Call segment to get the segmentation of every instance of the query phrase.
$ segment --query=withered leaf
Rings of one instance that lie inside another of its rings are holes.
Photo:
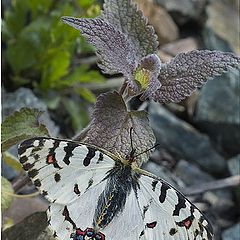
[[[155,141],[155,137],[152,130],[149,125],[149,121],[147,117],[147,113],[143,111],[127,111],[127,108],[121,96],[116,92],[109,92],[99,96],[97,99],[92,121],[84,137],[81,141],[97,146],[106,150],[116,155],[120,155],[123,159],[129,154],[132,149],[131,148],[130,129],[133,128],[132,136],[133,144],[133,148],[136,149],[136,155],[150,148],[154,145]],[[149,157],[149,152],[140,155],[137,160],[140,165],[143,161],[147,161]],[[78,138],[74,139],[78,141]]]

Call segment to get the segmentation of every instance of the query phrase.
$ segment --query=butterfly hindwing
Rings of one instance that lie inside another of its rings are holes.
[[[103,153],[94,148],[84,144],[79,144],[75,142],[50,138],[39,137],[39,138],[28,139],[19,146],[19,150],[20,161],[24,169],[34,184],[49,201],[64,204],[68,204],[75,200],[89,189],[93,187],[103,180],[107,173],[115,164],[114,160]]]
[[[141,175],[139,182],[138,198],[139,206],[141,210],[145,227],[144,228],[141,235],[141,240],[147,239],[156,240],[162,239],[169,240],[180,240],[184,239],[195,240],[208,240],[212,239],[212,231],[211,227],[200,211],[179,192],[172,187],[167,183],[160,179],[155,179],[149,176]]]

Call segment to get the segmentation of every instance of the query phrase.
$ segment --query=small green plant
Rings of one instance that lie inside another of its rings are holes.
[[[84,108],[83,99],[91,103],[95,103],[95,96],[90,90],[82,85],[86,83],[98,83],[104,82],[105,78],[98,71],[89,69],[91,66],[75,64],[75,55],[82,56],[88,54],[93,54],[93,48],[87,44],[85,40],[75,31],[69,28],[58,19],[65,14],[78,15],[92,17],[100,14],[100,7],[96,4],[94,0],[88,1],[66,1],[42,0],[38,1],[26,0],[13,0],[11,6],[5,10],[2,23],[3,49],[3,54],[4,58],[3,65],[3,72],[4,74],[3,83],[7,90],[11,91],[21,87],[25,87],[32,88],[34,92],[45,100],[49,107],[53,110],[66,107],[64,104],[70,102],[72,111],[79,113]],[[74,130],[82,128],[88,121],[86,114],[82,116],[81,121],[77,120],[72,113],[71,117],[72,125]],[[73,98],[77,99],[79,97],[78,102],[71,104]]]
[[[95,48],[100,61],[99,66],[106,74],[120,73],[124,75],[125,81],[119,92],[111,92],[100,95],[97,100],[91,122],[88,126],[74,141],[57,139],[45,137],[37,137],[24,141],[19,148],[20,161],[35,185],[39,190],[51,203],[48,214],[52,228],[59,239],[71,239],[76,240],[89,238],[95,240],[145,239],[152,240],[177,239],[212,239],[213,232],[211,226],[199,210],[180,193],[163,180],[141,169],[141,164],[149,158],[149,150],[155,145],[155,138],[148,121],[147,113],[143,111],[132,111],[127,108],[127,102],[131,97],[139,95],[141,100],[152,99],[161,103],[177,102],[188,96],[209,79],[222,73],[229,67],[239,67],[240,59],[231,53],[215,51],[194,51],[179,54],[168,63],[162,64],[156,53],[158,45],[157,38],[152,27],[148,25],[146,19],[131,0],[105,0],[104,9],[100,17],[92,19],[68,17],[61,17],[64,22],[81,31],[81,33]]]

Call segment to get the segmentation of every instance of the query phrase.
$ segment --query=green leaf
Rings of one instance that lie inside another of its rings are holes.
[[[78,91],[79,94],[82,98],[91,103],[95,103],[96,102],[96,98],[95,96],[89,89],[85,88],[80,88]]]
[[[143,16],[142,10],[138,10],[137,5],[131,0],[105,0],[103,13],[102,14],[103,18],[113,25],[126,35],[131,42],[134,47],[139,60],[149,54],[156,53],[158,45],[157,36],[153,27],[147,24],[147,18]]]
[[[93,118],[85,133],[84,137],[82,138],[81,134],[76,139],[99,147],[105,149],[114,154],[120,156],[125,159],[132,149],[131,150],[131,146],[130,129],[133,128],[132,136],[133,144],[133,148],[136,149],[136,154],[142,153],[144,151],[152,147],[155,143],[155,137],[151,128],[149,125],[149,121],[147,117],[147,113],[143,111],[127,111],[127,108],[121,96],[116,92],[109,92],[101,95],[97,98],[96,105],[93,114]],[[149,158],[149,152],[140,155],[137,159],[140,166],[145,160],[146,162]]]
[[[2,134],[2,150],[3,152],[12,146],[23,140],[31,137],[40,136],[49,136],[49,135],[48,131],[45,125],[41,124],[39,118],[40,116],[43,112],[36,109],[23,108],[19,111],[16,111],[11,115],[6,118],[2,124],[1,128]]]
[[[3,160],[6,164],[14,169],[18,172],[20,172],[22,169],[22,167],[18,160],[15,156],[10,153],[6,151],[6,152],[3,153]]]
[[[10,206],[13,200],[13,197],[11,195],[12,193],[13,195],[14,191],[12,187],[12,185],[8,180],[3,177],[1,177],[1,209],[3,212],[7,210]]]
[[[15,74],[17,74],[22,70],[26,69],[34,65],[37,61],[37,60],[35,56],[36,52],[33,47],[32,47],[30,42],[24,39],[20,39],[17,41],[9,42],[8,47],[6,51],[6,57],[11,67]]]
[[[48,61],[46,61],[43,71],[42,77],[41,86],[42,89],[55,88],[58,86],[58,82],[62,79],[61,78],[68,74],[68,70],[70,63],[70,59],[71,55],[70,54],[67,50],[59,51],[59,49],[53,49],[49,51],[48,56]]]
[[[89,120],[86,111],[80,104],[73,100],[68,98],[64,98],[63,101],[63,103],[71,118],[72,126],[74,130],[78,131],[84,128],[87,124]]]

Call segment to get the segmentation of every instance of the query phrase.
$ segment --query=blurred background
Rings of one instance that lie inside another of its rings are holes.
[[[41,119],[53,137],[72,138],[88,124],[96,98],[101,93],[119,88],[124,80],[121,75],[110,76],[102,74],[96,64],[97,60],[93,50],[79,34],[79,32],[60,21],[60,16],[95,17],[99,15],[102,7],[102,1],[92,0],[2,0],[2,120],[23,107],[35,108],[46,111]],[[148,101],[142,104],[137,97],[130,102],[131,109],[146,109],[149,113],[150,123],[160,145],[144,168],[165,179],[183,192],[207,215],[214,227],[215,239],[230,240],[240,239],[240,188],[239,184],[240,154],[240,95],[239,70],[231,70],[226,73],[208,82],[203,88],[181,103],[162,105]],[[240,55],[239,30],[239,0],[138,0],[139,7],[154,27],[158,36],[160,45],[158,54],[164,63],[179,53],[197,49],[205,49],[227,51]],[[44,213],[48,206],[48,202],[38,195],[34,195],[35,189],[26,179],[17,160],[17,148],[13,147],[3,154],[2,169],[2,233],[3,239],[15,240],[36,239],[51,239],[51,235],[47,229],[46,217]],[[35,196],[24,196],[31,194]]]

